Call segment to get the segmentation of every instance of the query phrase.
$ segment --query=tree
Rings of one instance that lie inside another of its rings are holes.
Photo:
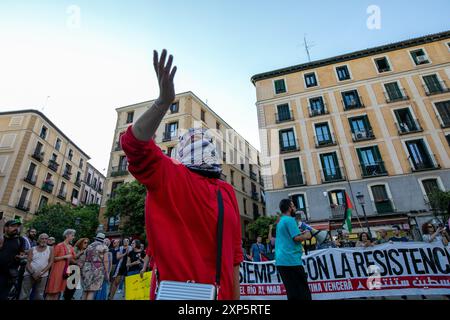
[[[270,224],[275,224],[277,217],[275,216],[262,216],[260,217],[259,217],[254,221],[248,225],[248,231],[252,234],[253,234],[255,238],[260,235],[263,239],[267,239]]]
[[[114,217],[119,216],[122,222],[120,227],[122,232],[126,235],[138,235],[141,239],[145,239],[145,220],[144,216],[145,206],[146,189],[145,186],[134,180],[133,182],[125,183],[117,188],[114,193],[114,197],[110,198],[107,202],[106,217]]]
[[[449,216],[450,200],[450,191],[442,191],[438,189],[434,189],[436,190],[431,191],[428,195],[429,204],[435,216],[439,216],[439,215],[443,217],[445,221],[448,221]]]
[[[76,238],[91,238],[95,236],[95,232],[98,226],[98,219],[99,205],[92,205],[74,208],[70,205],[55,204],[46,206],[40,209],[32,220],[26,223],[26,227],[32,227],[36,229],[38,233],[46,233],[50,236],[54,236],[57,242],[61,242],[63,239],[63,232],[67,229],[76,229]]]

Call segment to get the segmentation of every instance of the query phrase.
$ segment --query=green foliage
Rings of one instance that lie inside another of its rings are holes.
[[[85,237],[90,238],[94,238],[98,223],[99,205],[91,205],[83,207],[78,207],[74,208],[70,205],[55,204],[43,207],[32,220],[25,224],[27,228],[32,227],[36,229],[38,233],[46,233],[50,236],[54,236],[57,242],[63,241],[63,232],[67,229],[76,229],[76,239]]]
[[[436,215],[442,215],[448,219],[448,211],[450,200],[450,191],[442,191],[438,189],[433,190],[428,196],[430,206]]]
[[[268,236],[269,228],[270,224],[275,224],[277,218],[278,217],[274,216],[267,217],[262,216],[257,219],[248,225],[248,230],[255,238],[260,235],[263,239],[263,242]]]
[[[117,188],[114,193],[114,197],[110,198],[107,202],[106,216],[109,217],[120,216],[121,222],[121,231],[126,235],[140,235],[141,239],[145,239],[145,220],[144,216],[145,210],[145,204],[146,190],[145,186],[134,180],[133,182],[125,183]]]

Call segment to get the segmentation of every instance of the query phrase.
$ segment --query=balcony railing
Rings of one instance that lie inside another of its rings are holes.
[[[327,108],[325,103],[324,102],[320,109],[316,107],[313,108],[312,105],[309,105],[308,109],[309,113],[309,116],[312,117],[324,115],[329,114],[329,112]]]
[[[441,127],[444,128],[449,128],[450,126],[450,116],[448,115],[444,115],[443,117],[440,113],[440,117]]]
[[[398,89],[398,91],[393,92],[392,91],[390,95],[389,92],[384,92],[385,98],[387,103],[393,103],[395,102],[409,100],[409,97],[404,89]]]
[[[393,205],[391,200],[387,199],[387,200],[380,201],[376,201],[374,202],[376,210],[378,214],[393,213],[394,211]]]
[[[19,201],[16,206],[16,208],[22,211],[24,211],[26,212],[30,210],[30,201],[28,200],[19,200]]]
[[[259,178],[259,183],[263,188],[264,186],[264,181],[261,175]]]
[[[62,191],[60,190],[57,196],[58,198],[65,201],[66,199],[67,193],[66,191]]]
[[[255,181],[257,181],[257,174],[254,172],[250,172],[250,178]]]
[[[292,121],[294,120],[294,118],[292,110],[290,109],[288,113],[287,112],[283,113],[275,113],[275,117],[276,121],[277,124],[285,122]]]
[[[423,85],[426,95],[429,96],[438,94],[445,93],[450,91],[448,87],[446,85],[445,81],[439,81],[441,80],[434,82],[433,86]]]
[[[322,183],[326,183],[333,182],[341,181],[345,180],[345,177],[342,172],[343,172],[342,167],[338,167],[334,168],[330,168],[323,170],[321,170],[321,173]]]
[[[111,176],[114,177],[128,175],[128,164],[126,165],[124,165],[112,167]]]
[[[360,164],[361,172],[363,178],[365,178],[381,176],[387,175],[387,172],[385,166],[384,161],[380,161],[375,163],[369,164]]]
[[[352,133],[352,138],[354,142],[369,140],[375,139],[375,136],[372,129],[366,129],[368,130]]]
[[[121,151],[122,149],[120,142],[116,142],[115,145],[114,150],[117,151]]]
[[[37,150],[36,149],[32,155],[32,157],[36,160],[40,162],[42,162],[44,158],[44,154],[46,153]]]
[[[75,184],[77,187],[81,187],[81,180],[79,179],[78,178],[75,182]]]
[[[330,204],[331,217],[337,219],[343,219],[345,215],[346,208],[345,205],[338,205],[332,204],[331,206]]]
[[[37,175],[28,173],[24,178],[24,182],[25,181],[30,184],[33,185],[35,185],[37,180]]]
[[[302,186],[306,185],[306,181],[304,172],[299,172],[291,174],[287,175],[284,175],[284,184],[286,188],[289,187],[295,187]]]
[[[361,96],[359,96],[359,99],[352,100],[351,102],[347,103],[346,104],[344,100],[341,100],[342,103],[344,107],[344,111],[361,108],[364,108],[365,106],[364,104]]]
[[[59,164],[54,160],[50,159],[48,163],[48,165],[49,169],[50,169],[56,172],[58,170]]]
[[[281,144],[280,147],[280,153],[284,153],[295,152],[300,150],[299,146],[298,141],[299,140],[295,139],[295,144],[293,145],[285,146]]]
[[[414,161],[411,157],[408,157],[408,158],[410,162],[411,168],[413,172],[423,171],[440,169],[441,168],[439,164],[436,162],[432,160],[431,160],[427,162],[418,162]],[[435,155],[433,153],[433,158],[436,159]]]
[[[414,119],[411,123],[403,122],[395,122],[399,135],[403,135],[411,133],[419,132],[423,131],[423,129],[417,119]]]
[[[54,186],[53,182],[44,182],[42,186],[42,190],[46,192],[51,194],[53,191]]]
[[[163,137],[162,141],[165,142],[172,141],[177,139],[177,131],[171,131],[169,132],[165,132],[163,133]]]
[[[70,180],[72,173],[69,171],[64,171],[63,175],[62,175],[65,179]]]
[[[256,201],[259,201],[259,194],[256,192],[252,192],[251,198]]]
[[[328,134],[324,135],[316,135],[315,138],[315,144],[316,148],[326,147],[329,146],[333,146],[337,144],[333,134]]]

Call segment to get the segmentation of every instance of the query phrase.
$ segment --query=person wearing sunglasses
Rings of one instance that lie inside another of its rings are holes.
[[[426,223],[422,226],[423,240],[425,242],[426,242],[434,244],[442,244],[445,246],[447,246],[449,242],[447,238],[446,230],[442,227],[438,227],[437,230],[434,225],[430,223]]]

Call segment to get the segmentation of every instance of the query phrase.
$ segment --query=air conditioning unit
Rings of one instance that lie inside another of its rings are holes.
[[[428,61],[427,57],[424,55],[420,55],[422,56],[416,56],[416,60],[419,64],[423,63],[427,63]]]

